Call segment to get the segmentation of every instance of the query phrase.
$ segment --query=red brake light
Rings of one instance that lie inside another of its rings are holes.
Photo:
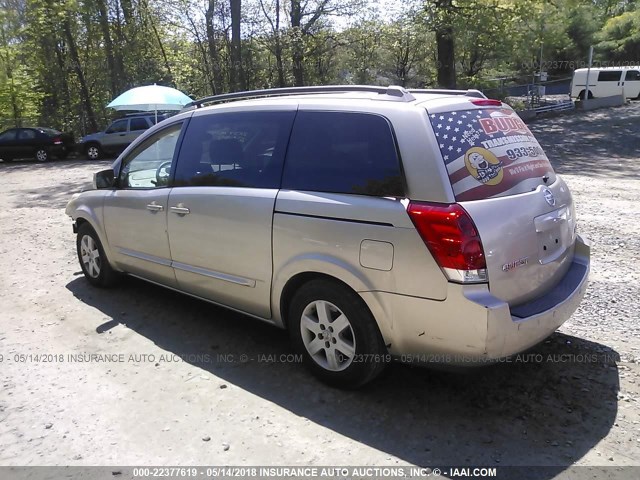
[[[490,106],[494,106],[501,107],[503,103],[499,100],[491,99],[475,99],[470,102],[477,106],[484,106],[482,107]]]
[[[62,139],[60,137],[56,137],[54,138],[53,139],[53,143],[57,145],[63,143]]]
[[[461,271],[486,269],[486,263],[482,243],[478,232],[469,214],[458,204],[441,205],[437,204],[410,202],[407,210],[410,217],[424,242],[441,268],[457,270]]]

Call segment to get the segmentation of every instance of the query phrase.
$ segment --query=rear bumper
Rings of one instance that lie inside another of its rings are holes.
[[[49,150],[50,153],[55,156],[60,155],[65,155],[69,154],[72,150],[72,146],[67,144],[55,144],[50,147]]]
[[[587,287],[590,261],[590,249],[587,242],[578,237],[572,266],[558,285],[542,297],[513,309],[506,303],[493,296],[486,285],[464,285],[450,284],[447,299],[440,301],[383,293],[370,292],[362,294],[366,302],[374,299],[382,304],[388,324],[381,328],[391,354],[400,360],[409,363],[443,363],[457,365],[467,365],[480,364],[522,352],[546,338],[565,322],[579,306]]]

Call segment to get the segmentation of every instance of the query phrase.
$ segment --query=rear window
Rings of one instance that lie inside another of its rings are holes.
[[[529,191],[544,183],[543,176],[549,176],[548,184],[554,183],[555,175],[551,165],[543,150],[526,125],[511,108],[489,108],[474,110],[463,110],[429,115],[457,202],[506,196]]]
[[[60,135],[62,132],[59,131],[54,129],[43,127],[38,127],[37,130],[50,136],[53,136]]]

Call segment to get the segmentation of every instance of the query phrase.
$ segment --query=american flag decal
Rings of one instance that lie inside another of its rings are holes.
[[[542,176],[552,170],[549,160],[535,138],[524,123],[511,108],[489,108],[483,109],[430,114],[429,116],[457,200],[462,201],[488,198],[518,191],[518,185],[528,179]]]

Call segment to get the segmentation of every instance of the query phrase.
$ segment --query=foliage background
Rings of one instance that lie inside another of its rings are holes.
[[[228,91],[310,84],[396,84],[411,87],[446,87],[495,89],[501,85],[531,82],[540,66],[554,78],[569,77],[572,70],[586,65],[589,45],[595,45],[595,62],[605,65],[640,65],[640,7],[635,0],[410,0],[401,4],[390,1],[349,0],[0,0],[0,128],[37,124],[74,132],[77,136],[100,129],[115,115],[105,104],[128,88],[155,83],[175,87],[195,98]]]

